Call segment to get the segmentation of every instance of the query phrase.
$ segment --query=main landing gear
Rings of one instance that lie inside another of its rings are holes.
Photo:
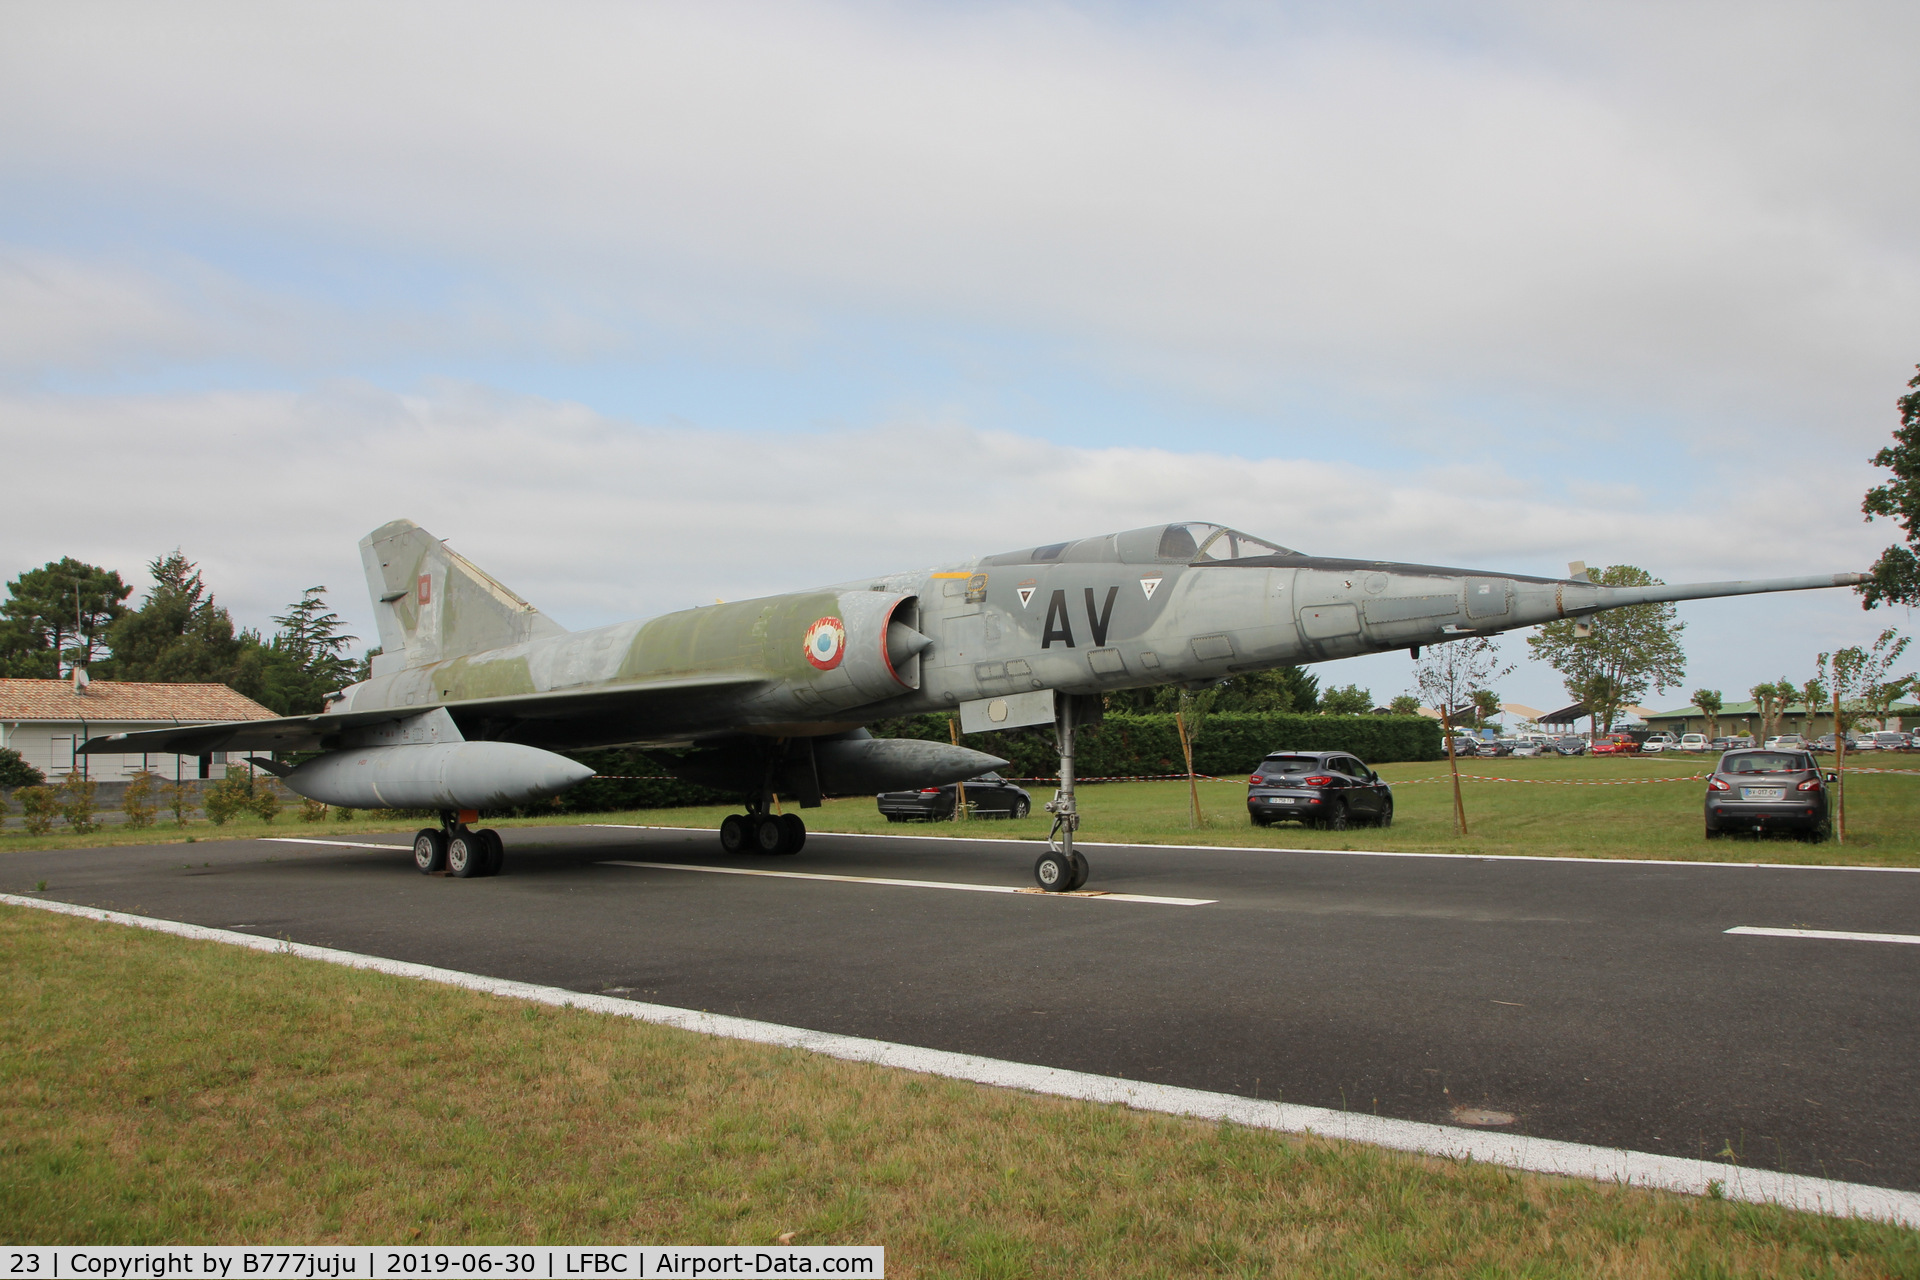
[[[1073,848],[1073,837],[1079,823],[1075,802],[1074,744],[1075,740],[1074,699],[1069,695],[1060,698],[1056,724],[1056,733],[1060,757],[1060,786],[1045,807],[1054,817],[1048,840],[1048,848],[1036,861],[1033,872],[1041,889],[1053,892],[1070,892],[1082,888],[1091,872],[1086,857]]]
[[[719,834],[722,849],[729,854],[793,855],[799,853],[805,842],[807,833],[803,821],[795,814],[776,815],[764,812],[729,815],[722,821]]]
[[[467,824],[479,820],[476,810],[449,811],[440,813],[441,829],[424,828],[417,832],[413,842],[414,865],[425,875],[445,873],[458,878],[474,878],[499,874],[504,864],[504,844],[498,833],[490,829],[473,829]]]

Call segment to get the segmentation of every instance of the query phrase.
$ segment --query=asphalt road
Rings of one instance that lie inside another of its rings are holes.
[[[725,858],[711,833],[566,827],[509,831],[507,874],[473,882],[418,875],[398,834],[361,836],[292,826],[286,834],[392,843],[393,852],[255,840],[4,855],[0,889],[20,893],[44,878],[48,897],[491,975],[866,1037],[1236,1094],[1450,1124],[1467,1108],[1511,1114],[1510,1132],[1706,1159],[1732,1150],[1744,1164],[1919,1191],[1920,945],[1728,935],[1733,925],[1920,934],[1920,874],[1811,869],[1429,858],[1089,846],[1095,890],[1211,901],[1193,905],[724,874],[611,865],[631,861],[1010,887],[1028,886],[1035,846],[992,841],[815,835],[797,858]]]

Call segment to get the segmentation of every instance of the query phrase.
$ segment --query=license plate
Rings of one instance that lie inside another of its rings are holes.
[[[1741,792],[1743,799],[1768,801],[1783,799],[1784,789],[1779,787],[1742,787]]]
[[[1293,798],[1287,797],[1276,797],[1268,799],[1268,803],[1275,804],[1292,804],[1295,802]]]

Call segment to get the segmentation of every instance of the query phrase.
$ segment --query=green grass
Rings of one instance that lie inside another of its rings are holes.
[[[892,1276],[1857,1276],[1920,1275],[1920,1234],[1895,1227],[1534,1175],[993,1089],[254,952],[24,910],[0,911],[0,1237],[41,1242],[768,1242],[885,1244]]]
[[[1243,777],[1200,783],[1203,826],[1191,825],[1186,781],[1093,784],[1080,788],[1081,838],[1088,841],[1310,848],[1350,848],[1478,854],[1920,866],[1920,775],[1848,771],[1848,841],[1810,845],[1782,837],[1705,840],[1702,829],[1703,782],[1684,780],[1709,770],[1714,757],[1483,759],[1461,762],[1462,774],[1531,780],[1462,782],[1470,834],[1454,834],[1447,762],[1385,765],[1379,771],[1395,788],[1396,818],[1392,829],[1319,832],[1288,824],[1256,830],[1245,817]],[[11,828],[0,835],[0,852],[286,835],[352,840],[360,833],[413,831],[421,820],[358,817],[352,822],[304,823],[284,813],[278,821],[235,820],[220,828],[200,821],[183,830],[168,823],[141,831],[109,827],[82,836],[59,831],[36,837]],[[887,824],[870,797],[833,800],[803,813],[810,830],[958,835],[974,838],[1043,839],[1050,819],[1038,806],[1051,795],[1051,785],[1034,783],[1035,813],[1020,822],[985,817],[961,823]],[[715,829],[734,805],[508,820],[489,823],[501,828],[608,822]],[[1920,768],[1920,756],[1874,758],[1873,768]]]
[[[1462,762],[1461,773],[1532,781],[1462,781],[1470,834],[1463,838],[1453,832],[1451,783],[1446,762],[1382,766],[1381,775],[1394,785],[1396,816],[1392,828],[1323,832],[1289,824],[1254,829],[1246,818],[1244,777],[1198,783],[1205,825],[1192,826],[1186,781],[1096,784],[1079,789],[1083,841],[1444,852],[1475,854],[1920,866],[1920,776],[1848,772],[1848,842],[1808,845],[1787,837],[1704,839],[1702,813],[1704,782],[1684,780],[1711,770],[1710,757],[1487,759]],[[831,801],[804,814],[810,830],[960,835],[975,838],[1044,839],[1050,820],[1037,806],[1052,793],[1047,784],[1028,784],[1037,805],[1033,816],[1017,822],[991,818],[955,823],[890,825],[869,798]],[[716,828],[727,807],[644,811],[589,820]],[[1920,757],[1891,758],[1887,767],[1920,766]]]

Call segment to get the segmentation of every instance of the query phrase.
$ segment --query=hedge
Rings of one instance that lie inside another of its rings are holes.
[[[1197,773],[1219,776],[1246,774],[1268,753],[1285,750],[1347,750],[1369,764],[1442,759],[1444,749],[1439,722],[1422,716],[1333,716],[1269,713],[1214,713],[1206,717],[1193,743],[1194,767]],[[1165,714],[1108,714],[1100,725],[1082,730],[1077,741],[1076,772],[1084,779],[1185,773],[1174,715]],[[1058,772],[1058,755],[1051,727],[961,736],[962,744],[1011,761],[1003,773],[1013,777],[1050,778]],[[937,713],[883,722],[872,727],[876,736],[912,737],[938,741],[949,740],[949,715]]]

